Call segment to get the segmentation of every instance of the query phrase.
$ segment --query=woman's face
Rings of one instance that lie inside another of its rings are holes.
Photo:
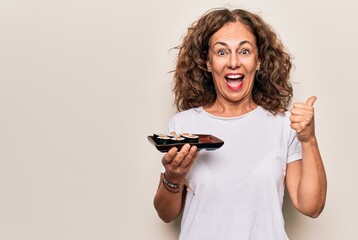
[[[207,63],[207,68],[212,74],[217,94],[217,99],[227,103],[238,103],[249,102],[253,99],[251,95],[256,71],[259,68],[260,62],[258,58],[258,54],[255,36],[250,32],[246,26],[238,22],[226,24],[211,36],[209,43],[209,51]]]

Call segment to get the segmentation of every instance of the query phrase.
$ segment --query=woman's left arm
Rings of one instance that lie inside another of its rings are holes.
[[[326,201],[327,181],[323,162],[320,153],[315,133],[314,120],[314,111],[313,104],[317,98],[315,97],[310,97],[306,103],[295,103],[291,111],[291,128],[296,131],[298,140],[301,142],[302,148],[302,161],[296,161],[292,162],[287,165],[286,180],[286,185],[292,201],[294,205],[299,211],[308,216],[315,218],[319,216],[323,209]]]

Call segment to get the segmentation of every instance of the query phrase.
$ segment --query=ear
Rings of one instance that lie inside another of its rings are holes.
[[[259,60],[256,67],[256,71],[259,71],[260,70],[261,62]]]
[[[210,61],[208,60],[207,59],[206,64],[208,72],[211,72],[212,71],[210,65]]]

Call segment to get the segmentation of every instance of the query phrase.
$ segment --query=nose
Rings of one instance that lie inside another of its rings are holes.
[[[238,68],[240,64],[239,56],[236,54],[230,54],[230,58],[228,60],[228,67],[232,69]]]

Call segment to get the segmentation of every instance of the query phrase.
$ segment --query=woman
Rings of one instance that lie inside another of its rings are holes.
[[[224,140],[225,144],[215,151],[197,151],[197,147],[187,144],[179,151],[175,148],[170,149],[161,159],[164,167],[157,192],[154,199],[154,205],[161,219],[167,223],[182,215],[180,239],[208,240],[255,239],[275,240],[288,239],[284,226],[282,207],[285,184],[294,205],[301,213],[314,218],[320,214],[324,207],[326,195],[326,177],[314,130],[314,113],[313,104],[317,97],[311,97],[304,103],[295,103],[289,113],[287,109],[292,97],[292,88],[289,82],[289,74],[291,67],[290,57],[275,33],[258,15],[242,10],[217,9],[208,12],[190,27],[180,47],[174,78],[175,103],[179,111],[170,121],[168,131],[212,134]]]

